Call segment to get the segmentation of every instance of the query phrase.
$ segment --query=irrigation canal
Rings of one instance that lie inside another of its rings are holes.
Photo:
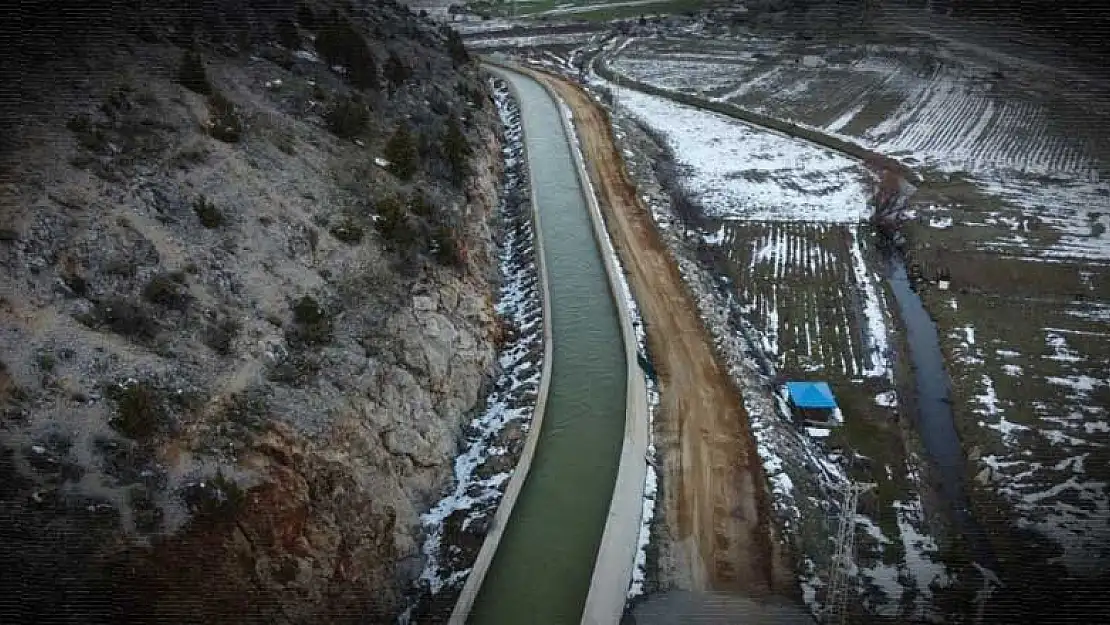
[[[614,488],[624,433],[627,365],[617,311],[575,164],[558,105],[534,80],[508,71],[491,70],[510,82],[519,98],[535,205],[538,215],[537,233],[542,237],[547,272],[553,342],[550,384],[539,439],[529,472],[467,620],[474,624],[580,623]]]

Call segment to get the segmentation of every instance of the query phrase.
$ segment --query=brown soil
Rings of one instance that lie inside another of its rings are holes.
[[[710,590],[758,595],[777,594],[790,595],[793,584],[787,555],[776,540],[765,477],[740,397],[723,367],[718,363],[711,340],[698,315],[697,308],[647,210],[639,200],[613,139],[607,114],[577,86],[543,73],[529,73],[556,90],[574,111],[576,127],[611,237],[625,268],[645,322],[649,346],[659,378],[661,398],[654,431],[661,456],[663,518],[680,565],[669,582],[697,591]]]

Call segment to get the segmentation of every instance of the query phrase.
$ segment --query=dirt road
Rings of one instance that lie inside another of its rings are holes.
[[[711,340],[703,326],[694,303],[647,210],[639,200],[613,140],[607,114],[577,86],[538,71],[530,74],[554,88],[574,111],[576,128],[614,245],[629,275],[630,284],[642,312],[661,387],[661,402],[655,428],[656,445],[661,454],[663,514],[670,541],[662,547],[671,565],[663,571],[667,581],[685,589],[736,592],[748,595],[791,594],[793,582],[787,559],[775,539],[766,482],[741,400],[723,368],[717,362]]]

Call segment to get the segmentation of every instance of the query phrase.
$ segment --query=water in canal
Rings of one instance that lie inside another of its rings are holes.
[[[524,131],[549,280],[553,339],[552,370],[545,414],[533,463],[468,620],[477,624],[576,623],[580,621],[615,482],[625,423],[626,364],[617,311],[562,124],[559,109],[544,89],[529,78],[505,72],[497,72],[513,83],[520,98]]]
[[[952,508],[952,516],[957,529],[963,536],[972,559],[989,569],[997,571],[997,564],[983,529],[974,519],[968,507],[968,497],[965,489],[967,466],[966,457],[955,428],[949,393],[949,379],[945,369],[936,326],[911,284],[903,261],[896,254],[888,257],[887,274],[905,329],[914,370],[917,395],[917,430],[932,464],[939,475],[939,491]]]

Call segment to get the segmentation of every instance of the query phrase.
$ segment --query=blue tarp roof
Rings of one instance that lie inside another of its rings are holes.
[[[838,407],[830,386],[824,382],[786,382],[787,390],[792,401],[798,408],[810,408],[829,409]]]

